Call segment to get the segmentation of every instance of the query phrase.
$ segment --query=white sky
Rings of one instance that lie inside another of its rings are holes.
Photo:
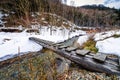
[[[113,8],[111,7],[120,8],[120,0],[117,1],[117,2],[114,0],[112,0],[113,1],[112,2],[105,4],[105,1],[111,1],[111,0],[67,0],[67,5],[71,5],[76,6],[88,5],[97,4],[98,5],[99,4],[103,4],[103,5]],[[74,5],[73,4],[72,2],[74,1]],[[64,1],[65,0],[63,0],[63,1]]]
[[[105,5],[112,8],[113,7],[118,8],[116,9],[120,9],[120,1],[118,2],[113,2]]]
[[[70,5],[71,5],[71,2],[74,1],[76,6],[80,6],[88,4],[103,4],[104,2],[104,0],[66,0],[68,1],[67,4]]]

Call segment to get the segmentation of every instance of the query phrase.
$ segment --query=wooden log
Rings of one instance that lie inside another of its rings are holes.
[[[117,66],[111,65],[113,66],[108,65],[110,64],[106,62],[102,63],[99,63],[95,61],[94,60],[93,58],[80,56],[76,55],[74,55],[68,54],[70,53],[62,50],[56,49],[53,47],[47,46],[43,44],[43,45],[42,44],[41,42],[37,41],[34,40],[36,39],[30,39],[38,43],[39,42],[39,44],[43,46],[47,48],[48,49],[52,50],[57,54],[74,62],[80,65],[81,66],[82,66],[87,69],[93,71],[102,72],[108,74],[113,74],[120,75],[120,71],[119,71]]]
[[[32,37],[28,39],[32,40],[30,39],[35,40],[37,40],[35,41],[41,42],[48,45],[52,45],[56,43],[53,42],[44,40],[38,38]]]
[[[63,52],[65,49],[66,48],[62,48]]]
[[[104,62],[107,56],[106,55],[106,54],[101,53],[97,53],[96,56],[95,54],[93,58],[98,61],[100,62]]]
[[[90,52],[89,50],[76,50],[76,54],[82,56],[84,56]]]
[[[120,57],[118,57],[119,64],[120,66]]]
[[[71,51],[72,56],[73,55],[76,55],[76,52],[75,51]]]
[[[92,58],[94,57],[90,55],[85,55],[85,57]]]
[[[107,56],[106,60],[112,61],[118,63],[118,58],[109,57]]]
[[[59,49],[66,48],[69,46],[67,45],[60,45],[62,46],[58,47]]]
[[[54,44],[54,46],[61,46],[63,44],[61,44],[57,43],[59,44]]]
[[[71,52],[69,51],[73,51],[77,49],[76,47],[68,47],[67,46],[66,51]]]
[[[66,40],[63,42],[57,43],[62,45],[60,45],[60,46],[64,45],[62,46],[68,46],[66,47],[73,45],[75,41],[80,37],[78,36],[82,36],[80,35],[73,37],[67,40]]]
[[[57,50],[50,48],[48,49],[50,49],[57,53],[58,55],[63,56],[63,57],[68,59],[80,65],[89,70],[100,72],[103,72],[109,74],[113,74],[120,75],[120,73],[117,69],[116,71],[117,67],[116,66],[112,67],[111,65],[111,67],[107,66],[107,63],[102,64],[98,63],[97,63],[91,58],[85,57],[74,55],[72,55],[66,52],[61,50]]]

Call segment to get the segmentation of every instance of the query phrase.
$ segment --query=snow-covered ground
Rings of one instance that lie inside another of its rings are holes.
[[[42,26],[41,29],[40,27],[40,25],[33,25],[32,27],[33,29],[37,27],[38,29],[39,27],[39,33],[35,34],[37,33],[27,33],[26,30],[20,33],[10,33],[0,32],[0,61],[3,60],[10,58],[19,53],[35,52],[41,50],[42,48],[43,47],[39,45],[34,42],[30,41],[29,42],[29,37],[35,37],[46,40],[51,41],[57,43],[57,42],[61,42],[67,39],[77,35],[84,34],[83,36],[80,36],[77,42],[78,42],[80,46],[81,45],[89,39],[90,37],[85,31],[79,30],[73,30],[69,28],[70,29],[67,29],[63,27],[57,27],[53,26],[52,28],[52,30],[48,24],[48,28],[47,26]],[[120,38],[112,38],[110,37],[114,35],[115,34],[120,34],[120,30],[115,30],[111,31],[105,32],[95,34],[94,39],[97,43],[96,44],[97,49],[98,47],[99,52],[110,54],[115,54],[120,56],[120,46],[119,48],[120,42]],[[3,23],[1,20],[3,15],[0,11],[0,24],[4,24]],[[22,26],[18,27],[21,28],[21,27]],[[70,22],[69,23],[70,25]]]
[[[98,52],[109,54],[114,54],[120,56],[120,38],[115,38],[110,36],[114,36],[112,35],[116,34],[120,35],[120,30],[113,30],[115,31],[110,31],[106,32],[98,33],[94,36],[94,40],[97,41],[96,46],[97,49],[98,47]]]
[[[115,34],[120,34],[120,30],[114,30],[110,31],[98,33],[94,36],[94,40],[96,41],[105,39],[106,38],[113,36]]]
[[[120,35],[120,30],[113,30],[111,31],[103,32],[95,34],[95,36],[93,37],[96,42],[96,48],[98,48],[98,52],[104,53],[107,54],[114,54],[120,56],[120,37],[117,38],[111,37],[116,34],[119,35]],[[78,45],[81,45],[87,41],[90,37],[88,36],[91,34],[87,34],[83,36],[80,36],[77,42],[80,44]]]
[[[88,35],[83,35],[85,36],[80,36],[77,42],[78,42],[81,47],[83,43],[87,42],[88,38],[89,39]]]
[[[99,52],[105,53],[108,54],[114,54],[120,56],[120,38],[115,38],[111,37],[111,38],[106,39],[102,41],[98,41],[96,44],[97,49],[98,47]]]
[[[39,45],[33,42],[28,40],[28,39],[30,36],[23,32],[24,33],[7,33],[1,32],[0,35],[0,61],[5,59],[7,58],[3,56],[5,56],[10,55],[11,57],[16,54],[21,53],[28,52],[32,51],[30,52],[38,51],[43,48],[42,47],[42,46]]]
[[[42,46],[39,45],[31,41],[29,41],[29,37],[35,37],[46,40],[51,41],[57,43],[55,42],[60,42],[65,40],[76,35],[83,34],[87,34],[83,31],[79,30],[77,32],[77,30],[73,32],[71,32],[67,29],[56,28],[55,31],[53,28],[52,35],[50,33],[50,28],[44,26],[44,27],[41,28],[39,32],[41,33],[27,33],[26,30],[20,33],[10,33],[0,32],[0,61],[2,60],[6,60],[4,59],[9,58],[16,54],[20,53],[29,52],[33,52],[38,51],[42,49]]]
[[[51,41],[56,43],[59,42],[63,41],[74,36],[82,34],[86,34],[86,32],[81,30],[77,30],[73,32],[70,31],[70,30],[63,28],[65,29],[57,28],[53,29],[52,34],[51,36],[50,28],[46,27],[44,27],[40,30],[40,34],[38,37],[36,34],[36,37],[46,40]]]

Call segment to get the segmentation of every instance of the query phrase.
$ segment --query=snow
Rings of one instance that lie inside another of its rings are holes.
[[[2,21],[2,17],[5,16],[9,16],[9,14],[2,14],[1,10],[0,12],[0,25],[3,25],[4,27],[4,23],[8,22],[6,21]]]
[[[111,38],[106,39],[102,41],[98,41],[96,44],[96,48],[98,48],[99,52],[109,54],[114,54],[120,56],[120,38],[115,38],[111,37]]]
[[[81,30],[75,30],[75,32],[71,32],[71,31],[65,28],[58,28],[54,26],[52,29],[52,34],[50,30],[51,30],[50,27],[42,27],[40,30],[40,35],[39,36],[35,36],[41,39],[47,40],[50,41],[57,43],[57,42],[61,42],[65,40],[74,36],[82,34],[86,34],[87,33]]]
[[[113,36],[115,34],[120,34],[120,30],[113,30],[111,31],[98,33],[94,36],[94,39],[95,41],[102,40],[109,37]]]
[[[27,36],[27,34],[23,32],[24,33],[7,33],[1,32],[0,35],[0,58],[1,58],[7,55],[14,55],[19,53],[30,52],[38,51],[43,48],[42,47],[42,46],[39,45],[33,42],[28,40],[28,38],[31,36]],[[20,51],[17,50],[21,49],[20,50]]]
[[[35,27],[39,28],[39,33],[34,33],[36,32],[31,33],[27,33],[26,30],[27,30],[26,28],[23,32],[19,33],[10,33],[0,32],[0,61],[8,59],[12,57],[13,57],[19,53],[23,53],[21,55],[25,53],[32,52],[40,51],[42,48],[42,46],[34,42],[29,40],[29,37],[36,37],[44,40],[51,41],[55,43],[61,42],[67,39],[77,35],[82,35],[84,36],[80,36],[77,42],[78,42],[80,46],[87,41],[90,37],[90,35],[86,34],[86,32],[81,30],[77,30],[67,29],[63,27],[49,26],[41,26],[40,28],[40,25],[36,25],[34,26],[33,24],[32,28],[37,28]],[[97,33],[94,37],[95,42],[96,40],[96,48],[98,48],[99,52],[107,54],[114,54],[120,56],[120,46],[119,48],[120,42],[120,38],[116,38],[110,37],[115,34],[120,34],[120,30],[114,30],[112,31],[105,32],[99,33]],[[22,27],[23,26],[19,26],[20,30]]]
[[[39,30],[40,33],[27,33],[25,29],[23,32],[19,33],[10,33],[0,32],[0,61],[10,58],[19,53],[34,52],[39,51],[42,49],[42,46],[37,44],[37,43],[34,42],[29,40],[29,37],[35,37],[46,40],[51,41],[56,43],[59,42],[63,41],[74,36],[82,34],[87,34],[83,31],[79,30],[75,30],[74,32],[69,30],[65,28],[61,29],[63,28],[58,28],[54,26],[52,29],[52,36],[50,33],[50,29],[51,31],[50,27],[42,26]],[[20,52],[19,51],[20,48]]]
[[[111,31],[110,31],[98,33],[94,36],[94,40],[97,41],[96,46],[97,49],[98,47],[98,52],[109,54],[114,54],[120,56],[120,46],[119,48],[120,42],[120,38],[117,38],[111,37],[116,34],[120,35],[120,30],[113,30]]]
[[[1,19],[3,15],[2,14],[0,11],[0,19]]]
[[[80,36],[77,42],[78,42],[80,46],[84,43],[89,39],[88,35],[83,35],[85,36]]]
[[[0,11],[0,24],[3,24],[2,20],[1,20],[3,16],[3,15]]]
[[[46,18],[42,18],[40,19],[44,21],[45,19]]]

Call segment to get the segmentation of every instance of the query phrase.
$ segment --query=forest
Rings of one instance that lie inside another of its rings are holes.
[[[120,9],[110,8],[100,5],[96,6],[98,5],[87,5],[80,7],[66,6],[68,5],[62,4],[61,0],[1,0],[0,5],[0,9],[6,13],[10,13],[8,14],[14,13],[16,17],[20,18],[22,17],[26,22],[27,23],[29,24],[30,23],[30,19],[31,15],[29,14],[37,12],[42,13],[44,12],[56,14],[65,18],[68,20],[69,20],[79,26],[83,26],[98,27],[119,27],[120,25]],[[64,0],[64,4],[66,1],[67,0]],[[70,4],[74,5],[74,1],[73,3]]]

